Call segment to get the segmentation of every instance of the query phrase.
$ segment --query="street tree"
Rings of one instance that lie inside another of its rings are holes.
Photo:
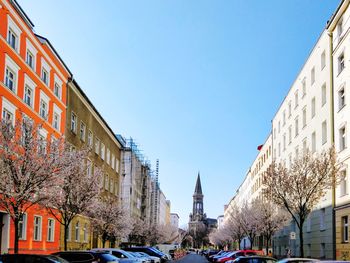
[[[129,242],[134,244],[141,245],[146,245],[147,235],[147,224],[142,219],[136,218],[137,219],[133,219],[131,223],[131,230],[129,234]]]
[[[67,242],[69,226],[73,219],[79,214],[83,214],[91,208],[94,207],[101,190],[102,174],[101,170],[96,167],[92,170],[92,166],[89,160],[89,149],[81,149],[79,150],[71,149],[69,145],[65,145],[60,157],[60,163],[65,166],[61,170],[60,177],[60,183],[50,189],[50,197],[47,203],[47,208],[48,210],[64,228],[64,250],[67,250]]]
[[[264,189],[267,199],[286,209],[295,221],[299,230],[300,252],[300,256],[304,257],[303,238],[303,226],[305,221],[315,206],[326,194],[328,190],[340,183],[342,179],[339,170],[339,164],[337,164],[335,149],[333,147],[319,154],[312,154],[308,151],[301,157],[295,159],[291,164],[289,169],[281,163],[273,162],[268,169],[263,181]]]
[[[289,217],[288,213],[283,209],[278,207],[274,204],[266,200],[262,199],[256,199],[252,204],[252,209],[254,212],[256,219],[260,222],[258,230],[258,235],[264,237],[266,244],[266,254],[269,250],[269,244],[274,233],[275,233],[282,228],[287,224]]]
[[[58,152],[59,142],[55,140],[48,141],[40,135],[41,126],[26,118],[18,119],[14,125],[10,122],[4,120],[0,122],[0,207],[6,211],[9,215],[14,224],[14,253],[18,253],[19,249],[19,224],[27,210],[34,205],[38,205],[47,200],[50,190],[58,181],[62,173],[63,164],[60,160],[60,156]]]
[[[92,227],[95,233],[96,233],[101,237],[103,249],[105,246],[106,241],[117,240],[123,238],[129,235],[132,227],[131,220],[128,213],[123,208],[118,200],[115,196],[107,195],[100,197],[91,210],[89,214],[92,218]]]
[[[240,248],[240,244],[243,238],[246,236],[245,231],[241,223],[241,219],[240,221],[241,216],[241,212],[239,208],[238,207],[234,207],[233,211],[228,218],[225,223],[224,228],[228,234],[232,237],[232,241],[236,241],[238,245],[238,249]]]
[[[256,236],[258,235],[261,224],[262,223],[257,216],[257,214],[252,205],[252,204],[245,203],[241,208],[236,215],[235,219],[240,226],[243,230],[245,234],[245,236],[249,239],[251,248],[252,248],[253,243]]]

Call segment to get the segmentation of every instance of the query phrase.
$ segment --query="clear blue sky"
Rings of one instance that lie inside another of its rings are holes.
[[[179,213],[181,225],[187,224],[192,207],[192,196],[198,171],[200,171],[204,195],[204,209],[208,216],[215,218],[223,213],[223,207],[233,196],[257,153],[256,147],[264,142],[270,130],[272,118],[317,39],[340,0],[170,0],[55,0],[17,0],[35,25],[35,31],[49,39],[73,73],[76,80],[115,132],[134,138],[155,169],[156,158],[160,159],[160,184],[167,198],[171,200],[172,212]]]

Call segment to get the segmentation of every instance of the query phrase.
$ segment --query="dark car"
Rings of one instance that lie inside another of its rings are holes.
[[[273,263],[277,262],[277,260],[273,258],[264,256],[241,256],[232,261],[232,263]]]
[[[105,263],[112,263],[119,262],[118,258],[106,252],[85,251],[61,251],[63,252],[59,252],[52,254],[58,256],[72,263],[92,263],[96,262]]]
[[[165,254],[158,250],[152,247],[127,247],[122,249],[129,251],[139,252],[143,252],[151,256],[154,256],[160,258],[162,263],[166,262],[167,260],[167,256]]]
[[[5,254],[0,256],[0,262],[5,263],[68,263],[68,261],[64,260],[64,259],[57,256],[51,255],[46,255],[26,254]]]

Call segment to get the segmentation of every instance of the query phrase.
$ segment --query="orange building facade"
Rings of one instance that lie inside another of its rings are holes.
[[[48,140],[53,137],[57,138],[63,136],[65,131],[66,109],[66,85],[68,80],[72,75],[53,47],[47,39],[34,33],[33,24],[15,0],[0,0],[0,108],[1,114],[0,119],[7,119],[13,122],[26,116],[38,123],[43,124],[39,134]],[[60,226],[58,222],[43,209],[38,206],[33,206],[27,213],[21,223],[19,248],[21,253],[49,253],[59,250]],[[14,230],[13,223],[7,214],[0,207],[0,253],[11,253],[13,249]]]

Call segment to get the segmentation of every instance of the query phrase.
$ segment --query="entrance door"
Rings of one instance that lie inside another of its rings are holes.
[[[9,243],[9,232],[10,222],[10,218],[8,214],[3,212],[0,212],[0,250],[1,254],[8,253]]]

